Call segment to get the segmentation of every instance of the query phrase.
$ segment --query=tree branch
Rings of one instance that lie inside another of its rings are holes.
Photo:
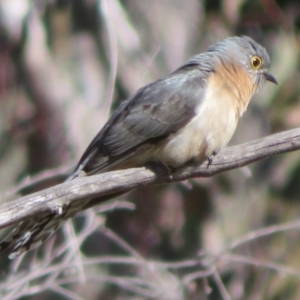
[[[144,167],[124,170],[114,171],[97,175],[77,178],[71,181],[34,193],[4,204],[0,206],[0,228],[4,228],[34,216],[44,213],[53,213],[62,214],[64,210],[68,208],[71,202],[74,205],[81,203],[83,199],[97,199],[89,202],[84,209],[94,206],[106,200],[141,186],[167,183],[184,180],[197,177],[209,177],[221,172],[241,167],[259,160],[282,153],[294,151],[300,149],[300,128],[297,128],[239,145],[225,148],[215,157],[211,165],[207,169],[207,161],[198,166],[192,166],[176,169],[171,178],[163,168],[153,171]]]

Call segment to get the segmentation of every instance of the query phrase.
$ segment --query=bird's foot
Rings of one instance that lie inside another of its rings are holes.
[[[173,176],[174,170],[171,166],[168,166],[163,163],[159,161],[152,161],[147,163],[146,167],[153,171],[155,173],[167,173],[168,177],[168,182],[170,182],[173,180]]]
[[[215,151],[211,153],[213,154],[209,157],[208,157],[207,161],[208,160],[207,166],[207,170],[209,167],[213,162],[214,157],[216,156],[217,152],[216,153]]]

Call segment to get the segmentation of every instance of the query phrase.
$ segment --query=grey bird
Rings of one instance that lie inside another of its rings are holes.
[[[249,37],[229,37],[213,45],[205,52],[194,56],[174,72],[160,79],[141,88],[119,106],[85,151],[74,171],[68,179],[71,180],[79,175],[91,175],[104,172],[132,167],[143,166],[150,162],[157,162],[172,170],[191,162],[200,163],[206,160],[210,161],[230,140],[236,128],[239,119],[245,111],[253,94],[267,81],[277,84],[276,80],[269,72],[270,60],[266,49]],[[0,244],[0,250],[10,247],[14,250],[10,257],[12,258],[39,245],[51,235],[65,219],[72,216],[84,207],[84,202],[81,207],[65,212],[63,216],[46,214],[20,223],[12,234]]]

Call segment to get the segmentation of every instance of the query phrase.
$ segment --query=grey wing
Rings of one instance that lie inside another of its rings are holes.
[[[88,175],[107,171],[133,158],[152,147],[155,143],[167,137],[171,134],[177,131],[191,120],[196,112],[196,108],[201,102],[203,98],[205,82],[203,79],[203,73],[196,64],[187,64],[173,73],[162,79],[148,85],[140,89],[131,97],[122,103],[118,109],[114,112],[110,119],[94,139],[86,150],[81,159],[71,178],[73,178],[78,174],[80,170],[84,170]]]

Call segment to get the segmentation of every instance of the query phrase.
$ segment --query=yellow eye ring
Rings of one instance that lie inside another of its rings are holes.
[[[261,67],[262,61],[260,57],[256,56],[252,56],[250,60],[251,66],[252,68],[256,70],[260,68]]]

